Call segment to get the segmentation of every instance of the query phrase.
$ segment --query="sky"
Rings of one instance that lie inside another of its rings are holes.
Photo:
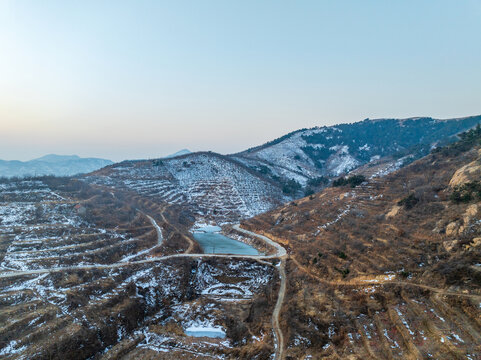
[[[160,157],[184,148],[194,151],[210,150],[222,153],[233,153],[271,140],[295,129],[358,121],[367,118],[426,116],[447,118],[481,114],[481,0],[407,0],[403,1],[345,0],[288,0],[119,1],[91,0],[74,1],[0,0],[0,159],[27,160],[50,153],[109,158],[115,160]]]

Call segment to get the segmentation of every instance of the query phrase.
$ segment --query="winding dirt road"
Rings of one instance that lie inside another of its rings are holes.
[[[286,250],[278,244],[265,236],[240,228],[240,225],[234,225],[233,228],[242,233],[259,238],[277,250],[275,253],[270,255],[240,255],[218,254],[194,254],[188,253],[168,255],[159,257],[154,257],[142,260],[118,262],[111,264],[101,264],[77,266],[60,267],[56,267],[45,269],[18,271],[11,271],[0,274],[0,278],[9,278],[26,275],[40,274],[80,270],[101,269],[106,269],[122,267],[140,264],[160,262],[168,259],[177,258],[206,258],[211,257],[239,259],[252,259],[269,265],[273,265],[265,262],[265,260],[274,259],[280,259],[280,263],[276,266],[279,270],[280,278],[280,286],[277,300],[272,317],[272,325],[274,334],[275,350],[275,360],[283,360],[284,342],[283,334],[279,324],[279,319],[285,295],[286,285],[285,260],[287,256]],[[155,247],[161,245],[163,238],[161,228],[151,216],[144,214],[150,220],[158,235],[158,242]]]

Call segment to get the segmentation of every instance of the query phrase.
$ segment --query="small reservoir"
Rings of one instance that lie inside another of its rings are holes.
[[[222,328],[213,326],[204,326],[202,325],[198,326],[193,325],[195,326],[191,326],[184,330],[185,334],[188,336],[198,337],[221,338],[225,338],[226,335]]]
[[[216,254],[248,255],[261,255],[254,247],[239,241],[230,238],[219,233],[220,229],[219,227],[211,226],[207,226],[202,228],[196,229],[192,232],[195,239],[200,245],[205,253]]]

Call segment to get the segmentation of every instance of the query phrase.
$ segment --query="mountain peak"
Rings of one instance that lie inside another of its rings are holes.
[[[180,156],[185,155],[192,153],[191,151],[185,148],[185,149],[180,150],[172,154],[166,156],[163,158],[172,158]]]

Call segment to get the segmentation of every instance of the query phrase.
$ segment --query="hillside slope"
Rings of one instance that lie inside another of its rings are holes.
[[[439,145],[453,140],[453,136],[472,127],[481,122],[481,115],[457,119],[441,120],[429,118],[390,119],[366,120],[350,124],[342,124],[334,126],[298,130],[261,146],[233,155],[234,158],[275,178],[281,178],[294,179],[304,186],[308,180],[320,176],[333,177],[338,176],[365,164],[383,159],[391,164],[399,163],[393,169],[427,154],[433,146]]]
[[[138,161],[127,161],[104,168],[86,177],[89,182],[119,188],[132,190],[144,196],[150,197],[158,201],[182,205],[193,211],[199,221],[215,221],[220,223],[253,216],[271,209],[290,199],[282,193],[281,187],[241,164],[226,157],[215,153],[206,152],[189,154],[169,159],[165,159]]]
[[[287,264],[288,287],[282,322],[286,336],[287,358],[298,358],[306,353],[322,358],[457,359],[479,359],[481,339],[481,273],[480,269],[481,247],[481,132],[479,128],[463,135],[461,141],[439,150],[382,179],[376,179],[355,188],[347,187],[328,188],[319,193],[246,221],[242,226],[277,240],[287,248],[290,255]]]

